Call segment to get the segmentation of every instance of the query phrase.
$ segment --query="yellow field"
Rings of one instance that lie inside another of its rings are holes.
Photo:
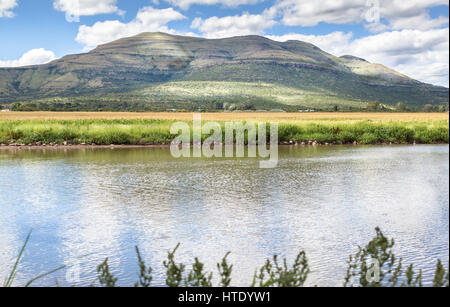
[[[288,122],[300,120],[351,120],[396,121],[410,121],[449,120],[449,113],[258,113],[248,112],[246,113],[201,113],[203,120],[219,121],[240,120],[269,121],[286,121]],[[153,119],[176,120],[192,120],[194,113],[142,113],[120,112],[0,112],[0,121],[35,120],[69,120],[92,119]]]

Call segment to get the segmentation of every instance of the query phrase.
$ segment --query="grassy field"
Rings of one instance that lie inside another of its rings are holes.
[[[321,144],[346,144],[356,142],[360,144],[378,144],[385,143],[406,144],[417,143],[428,144],[449,142],[449,121],[448,114],[440,113],[203,113],[201,118],[205,121],[217,121],[222,123],[230,121],[279,122],[279,139],[281,143],[304,143],[317,142]],[[192,122],[193,113],[81,113],[32,112],[28,113],[0,112],[0,144],[23,144],[28,145],[53,144],[59,144],[136,145],[168,144],[175,137],[169,133],[171,125],[176,121]]]
[[[295,106],[288,109],[295,112],[299,107],[308,108],[314,108],[317,110],[330,110],[335,105],[339,106],[342,110],[358,109],[367,107],[367,103],[353,99],[348,99],[340,98],[324,90],[319,92],[310,90],[300,89],[290,86],[285,86],[274,83],[256,82],[236,82],[202,81],[185,81],[181,82],[171,82],[153,86],[127,94],[138,100],[150,102],[154,104],[158,101],[166,101],[165,105],[171,105],[175,108],[184,108],[187,100],[194,102],[198,105],[210,109],[205,102],[210,101],[228,102],[229,106],[233,105],[238,106],[246,102],[250,102],[255,108],[264,109],[275,109],[279,108],[284,109],[288,106]]]

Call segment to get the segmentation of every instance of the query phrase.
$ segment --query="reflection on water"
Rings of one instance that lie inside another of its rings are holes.
[[[155,285],[164,284],[162,262],[168,251],[181,242],[178,260],[189,264],[196,255],[212,270],[226,252],[231,251],[230,261],[235,264],[233,280],[236,285],[248,285],[255,269],[274,253],[292,258],[301,250],[306,250],[313,270],[309,284],[338,286],[342,284],[348,255],[374,236],[374,228],[379,225],[388,235],[396,238],[398,254],[408,262],[420,264],[428,277],[433,271],[436,258],[442,258],[447,265],[449,253],[449,146],[351,147],[280,147],[280,163],[277,169],[259,169],[256,159],[173,159],[167,149],[0,150],[0,276],[6,276],[16,254],[29,230],[33,228],[33,235],[17,278],[19,284],[30,278],[63,264],[79,263],[81,268],[81,285],[89,285],[94,281],[96,266],[106,257],[110,257],[112,269],[120,278],[120,285],[129,285],[135,281],[138,268],[133,246],[139,245],[148,264],[155,268]],[[64,271],[40,281],[39,285],[67,284]]]

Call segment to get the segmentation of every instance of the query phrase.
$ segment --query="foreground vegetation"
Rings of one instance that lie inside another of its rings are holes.
[[[273,117],[269,114],[254,119],[249,113],[249,121],[262,122],[270,122],[275,121],[279,123],[279,140],[281,144],[349,144],[353,143],[364,144],[380,144],[384,143],[403,144],[424,144],[449,143],[449,120],[444,117],[419,117],[408,119],[395,120],[395,117],[375,117],[371,118],[345,116],[332,118],[308,117],[303,118],[285,116]],[[24,121],[18,120],[0,121],[0,144],[9,145],[87,145],[91,144],[100,145],[154,145],[169,144],[175,136],[170,134],[170,128],[177,118],[187,118],[192,115],[179,117],[174,112],[172,119],[90,119],[66,120],[41,120],[37,119]],[[222,114],[210,114],[204,118],[210,120],[217,119],[223,125],[227,117]],[[241,120],[246,117],[227,113]],[[193,121],[184,120],[191,125]]]
[[[375,237],[364,247],[358,247],[357,253],[349,257],[347,273],[343,281],[343,287],[423,287],[423,273],[421,269],[416,269],[415,265],[404,266],[402,259],[396,257],[393,251],[394,239],[389,240],[377,227]],[[251,287],[301,287],[305,285],[308,279],[311,269],[305,252],[300,252],[291,266],[286,259],[280,262],[276,255],[255,272]],[[168,259],[162,263],[166,271],[165,282],[168,287],[214,287],[213,279],[214,273],[205,270],[205,265],[196,257],[190,270],[185,264],[175,262],[175,255],[179,245],[173,251],[168,253]],[[91,286],[112,287],[117,287],[118,280],[111,271],[107,259],[97,267],[97,282]],[[153,281],[152,268],[147,266],[136,246],[139,270],[138,282],[129,286],[141,287],[150,287]],[[229,264],[227,260],[229,253],[217,264],[218,274],[218,282],[217,286],[222,287],[232,286],[233,265]],[[440,260],[438,259],[432,285],[434,287],[449,287],[449,270],[445,268]],[[31,236],[28,236],[26,241],[20,252],[16,262],[10,275],[6,280],[4,286],[8,287],[12,286],[25,248]],[[27,287],[40,279],[65,268],[64,266],[35,278],[26,284]]]
[[[343,282],[343,287],[423,287],[423,272],[412,264],[404,267],[402,258],[397,258],[393,252],[394,244],[394,239],[388,240],[378,227],[375,236],[365,247],[358,247],[357,254],[349,256],[347,272]],[[277,256],[267,260],[265,264],[255,272],[251,287],[303,287],[306,283],[311,271],[306,253],[302,250],[295,259],[292,265],[289,265],[287,259],[280,261]],[[172,251],[168,253],[168,258],[163,264],[166,271],[166,285],[170,287],[214,287],[213,280],[214,273],[206,271],[203,263],[196,257],[190,271],[184,264],[175,262],[175,254],[179,245]],[[227,262],[228,253],[217,265],[219,278],[217,286],[222,287],[232,286],[232,278],[233,266]],[[138,248],[136,249],[140,271],[139,279],[133,286],[138,287],[150,287],[153,279],[151,267],[147,267],[141,256]],[[118,281],[110,271],[107,258],[97,269],[98,275],[98,285],[105,287],[115,287]],[[438,260],[433,280],[433,287],[449,287],[449,270],[445,268],[440,260]],[[379,264],[379,270],[375,267],[375,263]]]

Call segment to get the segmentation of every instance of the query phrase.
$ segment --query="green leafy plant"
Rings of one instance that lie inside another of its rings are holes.
[[[136,245],[136,251],[138,259],[138,262],[140,270],[139,280],[140,281],[136,282],[135,287],[150,287],[151,283],[153,279],[152,274],[152,269],[151,267],[147,268],[145,263],[142,258],[138,247]]]
[[[104,262],[98,266],[97,270],[99,283],[103,287],[115,287],[118,280],[118,279],[114,277],[110,270],[108,262],[108,258],[106,258]]]
[[[220,285],[222,287],[229,287],[231,282],[231,276],[233,268],[233,265],[229,265],[227,261],[227,257],[231,254],[227,253],[222,260],[222,262],[217,264],[217,267],[221,278]]]
[[[438,260],[436,270],[434,279],[433,284],[434,287],[449,287],[449,273],[448,269],[446,272],[444,265],[443,267],[441,260]]]
[[[163,264],[167,271],[166,272],[166,283],[168,287],[178,287],[182,285],[183,277],[183,273],[185,269],[185,265],[183,264],[177,264],[175,261],[175,254],[180,245],[181,244],[178,244],[175,249],[171,252],[168,253],[168,260],[163,262]]]
[[[304,285],[310,272],[307,258],[305,252],[301,252],[297,257],[292,267],[290,268],[287,263],[287,259],[283,260],[282,264],[279,263],[277,255],[273,257],[273,261],[267,260],[266,264],[255,274],[252,286],[265,287],[300,287]]]
[[[185,282],[185,286],[188,287],[212,287],[212,281],[213,273],[205,273],[204,270],[204,264],[200,262],[198,258],[195,258],[195,261],[192,267],[191,271],[188,275]]]
[[[376,237],[369,242],[364,248],[358,247],[357,254],[349,256],[347,273],[345,278],[344,287],[350,287],[354,286],[363,287],[423,287],[423,274],[422,270],[414,271],[414,265],[409,265],[405,271],[402,258],[397,258],[393,251],[395,240],[386,238],[380,229],[376,227]],[[439,259],[436,269],[433,286],[438,287],[448,286],[448,270],[447,272]]]

